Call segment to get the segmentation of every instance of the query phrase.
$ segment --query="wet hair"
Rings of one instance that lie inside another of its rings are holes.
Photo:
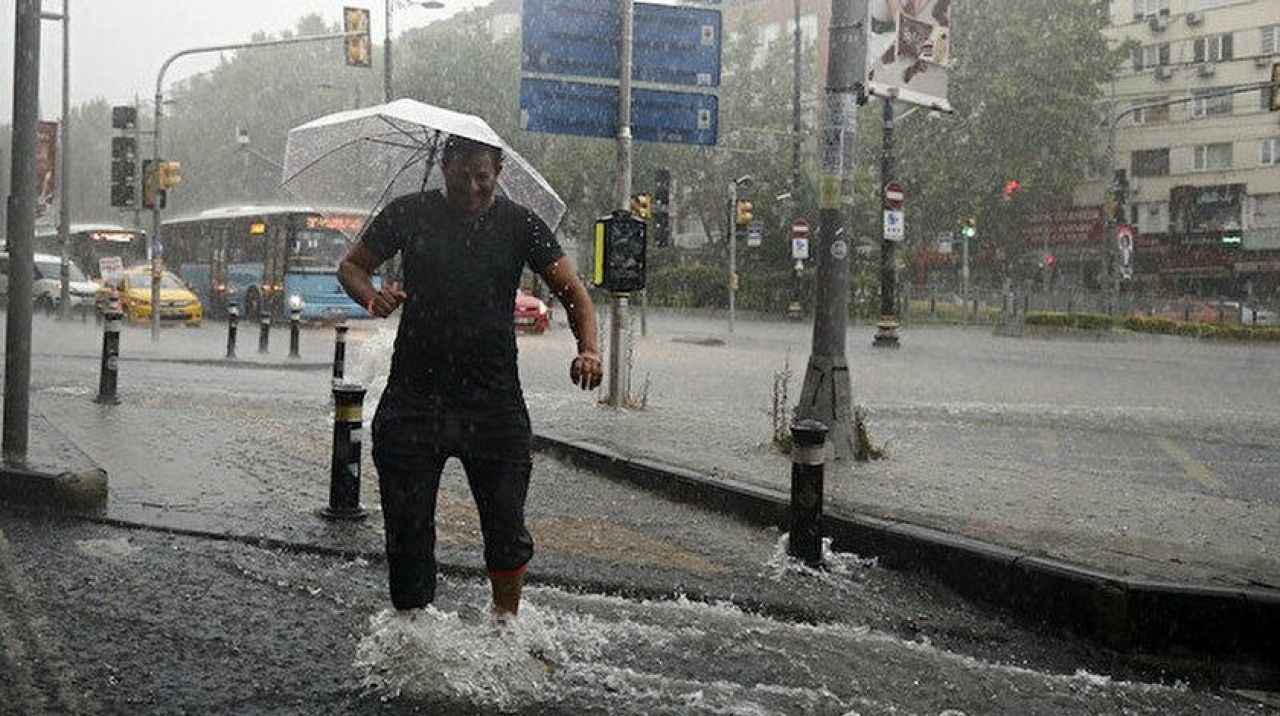
[[[501,169],[503,162],[503,152],[501,148],[456,135],[450,135],[445,144],[441,158],[442,162],[449,162],[455,159],[460,159],[483,153],[489,154],[496,169]]]

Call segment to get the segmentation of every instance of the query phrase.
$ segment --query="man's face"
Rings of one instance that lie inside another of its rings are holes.
[[[447,200],[463,214],[474,215],[484,212],[492,203],[500,170],[496,167],[491,154],[487,152],[479,152],[454,158],[442,163],[442,171],[445,179]]]

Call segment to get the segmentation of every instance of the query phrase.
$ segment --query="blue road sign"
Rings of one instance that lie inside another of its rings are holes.
[[[610,79],[618,79],[620,75],[617,44],[620,31],[617,5],[599,0],[524,0],[523,25],[522,70],[526,72]],[[721,46],[721,13],[717,10],[637,3],[635,7],[633,65],[632,79],[636,81],[678,85],[717,87],[720,82]]]
[[[556,80],[525,78],[520,85],[521,129],[539,132],[605,138],[615,137],[617,133],[617,110],[619,91],[617,87]],[[709,94],[637,89],[632,94],[632,133],[635,140],[709,146],[716,144],[718,133],[718,97]]]

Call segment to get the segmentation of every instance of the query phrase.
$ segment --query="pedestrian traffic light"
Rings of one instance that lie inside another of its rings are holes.
[[[976,218],[970,218],[960,227],[960,232],[963,237],[967,239],[972,239],[977,235]]]
[[[1231,249],[1239,249],[1242,245],[1242,234],[1239,228],[1230,227],[1223,230],[1220,241],[1224,248]]]
[[[668,247],[671,242],[670,198],[671,178],[670,170],[660,168],[655,175],[655,190],[653,200],[653,218],[652,223],[655,245],[659,247]]]
[[[136,192],[135,188],[137,179],[136,166],[136,140],[132,137],[112,137],[111,167],[111,184],[110,193],[112,206],[130,208],[136,205]]]
[[[735,223],[739,226],[745,226],[751,222],[753,218],[753,212],[752,214],[753,205],[751,201],[743,199],[739,199],[736,204]]]
[[[164,190],[172,189],[180,185],[182,181],[180,162],[168,160],[161,160],[157,167],[157,187]]]
[[[112,106],[112,129],[129,130],[136,128],[137,109],[133,106]]]
[[[612,292],[625,293],[644,289],[646,281],[646,254],[647,224],[627,212],[619,210],[597,220],[595,227],[593,284]]]
[[[348,66],[363,67],[367,68],[371,66],[370,10],[361,8],[343,7],[345,41],[345,61]]]
[[[643,194],[632,194],[630,203],[632,215],[641,219],[648,220],[651,215],[652,202],[650,195],[641,193]]]

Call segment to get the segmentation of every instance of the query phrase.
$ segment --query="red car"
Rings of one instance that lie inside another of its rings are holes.
[[[550,309],[547,304],[522,290],[517,290],[514,309],[514,319],[515,329],[519,332],[539,334],[547,330],[550,323]]]

